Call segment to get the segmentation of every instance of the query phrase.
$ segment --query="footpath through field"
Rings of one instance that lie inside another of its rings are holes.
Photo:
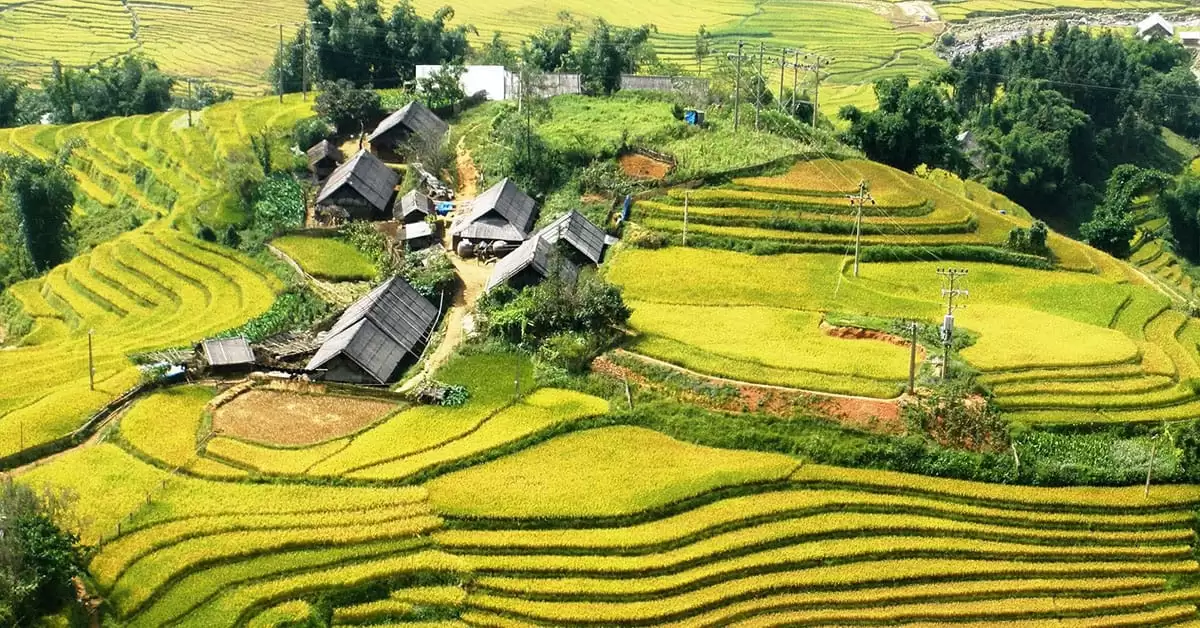
[[[398,387],[402,392],[411,390],[444,365],[464,339],[466,334],[465,327],[467,314],[483,292],[492,269],[473,259],[468,260],[451,253],[450,257],[462,285],[455,293],[453,300],[446,314],[445,335],[426,361],[422,370]],[[478,192],[478,171],[462,139],[457,146],[456,168],[458,175],[458,187],[455,197],[459,203],[474,198]],[[454,249],[448,226],[443,231],[443,244],[448,252]]]

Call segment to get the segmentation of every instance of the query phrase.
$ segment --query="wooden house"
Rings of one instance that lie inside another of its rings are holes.
[[[406,160],[414,155],[417,149],[428,147],[431,148],[439,146],[450,126],[419,101],[413,101],[383,120],[368,137],[372,149],[381,156],[390,157]]]
[[[199,352],[204,362],[212,372],[229,374],[246,372],[252,369],[256,360],[252,349],[246,338],[242,337],[204,340],[200,345]]]
[[[457,251],[470,254],[474,247],[481,245],[493,246],[497,244],[514,249],[529,238],[529,234],[534,222],[536,203],[509,179],[505,178],[472,201],[469,213],[458,217],[451,226],[452,243]]]
[[[340,166],[332,173],[319,193],[316,202],[319,209],[339,219],[352,220],[370,220],[383,217],[391,207],[396,188],[401,176],[368,151],[360,150],[353,158]]]
[[[307,149],[308,166],[316,181],[323,181],[335,171],[338,165],[344,161],[344,155],[338,147],[328,140],[324,140]]]
[[[326,335],[321,346],[305,368],[327,381],[372,385],[383,385],[395,380],[403,365],[415,363],[428,340],[439,313],[436,307],[401,278],[395,276],[349,307]]]
[[[393,206],[393,219],[403,224],[408,224],[425,221],[429,217],[435,215],[435,207],[433,201],[428,197],[414,189],[399,198]]]
[[[580,267],[588,265],[598,265],[602,260],[605,248],[604,232],[577,211],[572,210],[548,224],[515,250],[498,262],[486,286],[486,291],[500,285],[507,285],[516,289],[539,283],[556,271],[572,276],[576,275]]]
[[[1174,36],[1174,26],[1158,13],[1153,13],[1137,24],[1137,37],[1147,40],[1158,38],[1169,38]]]

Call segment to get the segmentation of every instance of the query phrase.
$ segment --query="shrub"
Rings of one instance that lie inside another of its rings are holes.
[[[986,399],[970,396],[966,386],[952,384],[932,389],[929,394],[920,394],[912,401],[903,405],[902,414],[910,433],[926,434],[941,445],[975,451],[1000,451],[1008,447],[1009,441],[1007,425],[998,412]]]
[[[651,249],[658,249],[669,245],[670,240],[667,234],[645,228],[635,224],[629,224],[624,231],[624,241],[631,246],[638,248]]]
[[[299,120],[292,129],[292,139],[298,149],[304,151],[310,148],[322,140],[328,138],[334,130],[329,123],[316,116]]]

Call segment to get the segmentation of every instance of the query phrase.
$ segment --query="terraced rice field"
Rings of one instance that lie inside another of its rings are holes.
[[[697,5],[671,1],[648,6],[626,0],[600,4],[561,0],[551,6],[526,2],[489,3],[469,0],[453,3],[455,23],[474,25],[480,45],[498,31],[515,44],[551,22],[559,12],[568,12],[585,27],[598,17],[623,27],[651,23],[659,29],[652,39],[661,58],[694,70],[694,34],[703,25],[714,35],[715,53],[704,63],[710,70],[738,38],[763,43],[772,49],[795,47],[838,59],[829,74],[829,85],[860,86],[882,77],[924,72],[943,65],[929,50],[937,29],[883,1],[863,4],[806,0],[773,0],[764,4],[740,0],[710,0]],[[0,66],[9,66],[20,75],[35,80],[45,74],[53,57],[70,66],[85,66],[129,51],[147,54],[171,75],[201,77],[232,88],[241,95],[257,95],[268,89],[265,74],[278,45],[277,23],[285,24],[285,35],[290,38],[305,15],[305,4],[296,0],[271,0],[253,3],[198,0],[165,3],[147,0],[39,0],[29,1],[0,0],[0,58]],[[442,3],[422,0],[413,4],[422,15],[432,15]],[[395,3],[384,2],[385,11]],[[249,9],[254,19],[245,19]]]
[[[935,8],[942,19],[953,22],[962,21],[969,17],[978,17],[992,15],[1042,12],[1061,10],[1110,10],[1134,12],[1145,12],[1183,9],[1187,7],[1186,3],[1167,0],[1052,0],[1048,1],[1032,0],[966,0],[960,1],[936,2]]]
[[[169,475],[110,443],[79,449],[24,474],[22,482],[72,487],[81,494],[81,512],[103,514],[81,528],[89,542],[104,541],[89,568],[123,626],[267,624],[306,616],[318,595],[332,603],[334,622],[435,626],[747,625],[977,622],[1178,623],[1196,620],[1197,589],[1168,584],[1197,574],[1192,511],[1200,496],[1195,487],[1156,487],[1147,500],[1138,489],[1008,487],[806,464],[786,456],[699,447],[641,428],[617,426],[573,432],[516,449],[492,446],[490,462],[439,475],[422,485],[324,486],[286,483],[232,483]]]
[[[938,172],[922,180],[867,161],[803,160],[782,174],[736,179],[724,186],[685,191],[679,188],[635,205],[634,219],[682,244],[684,206],[687,202],[689,243],[696,249],[621,250],[607,271],[633,306],[634,351],[698,372],[749,382],[882,398],[898,395],[907,377],[907,348],[874,340],[832,338],[822,323],[829,313],[939,322],[945,311],[936,269],[947,264],[969,269],[967,308],[956,313],[957,326],[974,338],[960,353],[1012,419],[1033,422],[1174,421],[1194,416],[1200,402],[1189,381],[1200,374],[1199,329],[1177,307],[1182,301],[1160,285],[1182,286],[1180,278],[1164,275],[1156,282],[1090,248],[1052,233],[1050,244],[1060,269],[1051,271],[975,262],[955,262],[949,244],[998,247],[1012,226],[1029,224],[1028,214],[998,196]],[[858,278],[851,271],[854,209],[845,199],[865,179],[878,203],[865,209],[863,242],[867,256]],[[875,262],[870,247],[880,244],[901,245],[939,262]],[[728,247],[759,248],[773,244],[813,253],[750,255],[723,250]],[[1158,246],[1150,241],[1134,258],[1146,273],[1154,270],[1139,257]]]
[[[86,66],[126,53],[142,53],[157,61],[162,69],[171,75],[202,78],[227,86],[242,95],[260,95],[265,88],[265,74],[278,44],[278,23],[286,23],[289,38],[297,27],[292,25],[304,19],[304,3],[290,0],[268,0],[247,4],[200,0],[189,2],[163,2],[135,0],[52,0],[0,1],[0,63],[33,80],[47,75],[52,58],[70,66]],[[247,9],[252,9],[252,19],[247,19]]]
[[[9,375],[0,382],[0,455],[6,455],[67,436],[92,413],[136,384],[140,375],[128,358],[131,354],[184,345],[237,326],[267,310],[282,284],[251,260],[231,250],[194,239],[189,234],[197,217],[219,224],[221,201],[230,193],[222,185],[223,164],[234,149],[247,144],[248,129],[279,128],[304,115],[310,105],[293,98],[284,108],[265,100],[228,103],[204,112],[204,124],[190,129],[180,125],[181,111],[58,127],[27,127],[0,131],[0,151],[21,151],[45,157],[72,138],[83,139],[70,164],[82,194],[101,204],[117,203],[151,222],[144,227],[101,245],[39,279],[13,286],[11,291],[35,322],[33,331],[14,348],[0,352],[0,367]],[[88,387],[88,334],[94,339],[95,391]]]

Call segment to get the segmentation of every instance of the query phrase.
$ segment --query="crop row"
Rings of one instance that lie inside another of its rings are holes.
[[[775,210],[790,210],[826,214],[856,215],[857,207],[845,199],[839,203],[831,202],[830,198],[818,196],[814,197],[786,193],[722,188],[707,188],[695,190],[672,188],[662,200],[678,204],[684,203],[685,198],[702,206],[719,207],[727,206]],[[896,205],[881,204],[864,206],[863,212],[865,216],[918,217],[929,216],[934,210],[934,204],[924,199]]]
[[[876,615],[919,620],[986,618],[1034,619],[1039,617],[1094,616],[1178,604],[1194,596],[1195,592],[1171,593],[1143,591],[1151,579],[1047,579],[952,582],[817,592],[762,591],[736,592],[721,586],[655,600],[626,602],[578,601],[537,601],[476,593],[469,598],[470,607],[553,625],[666,625],[709,626],[724,625],[768,613],[785,611],[816,624],[833,618],[853,624]]]
[[[852,216],[823,215],[785,210],[751,209],[701,206],[688,208],[686,215],[683,206],[644,201],[639,204],[639,211],[647,217],[660,218],[682,221],[686,217],[689,224],[703,224],[716,226],[749,227],[787,231],[839,234],[854,234],[855,224]],[[936,234],[969,232],[974,230],[975,220],[968,215],[964,215],[956,222],[938,222],[933,218],[921,221],[895,219],[889,216],[873,217],[862,224],[862,233],[870,235],[901,234]]]

